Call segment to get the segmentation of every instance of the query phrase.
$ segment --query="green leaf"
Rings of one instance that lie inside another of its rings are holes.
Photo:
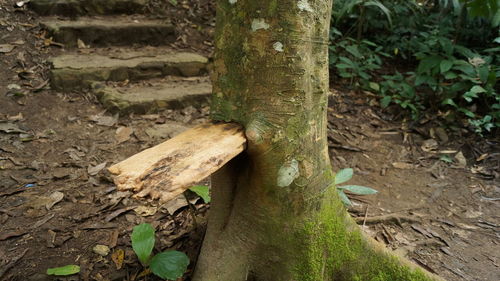
[[[487,91],[482,87],[478,85],[476,85],[472,87],[470,91],[471,92],[476,94],[479,93],[483,93]]]
[[[186,254],[178,251],[168,251],[155,255],[152,259],[150,265],[151,271],[156,275],[161,278],[169,280],[175,280],[183,276],[190,262]]]
[[[339,189],[337,189],[338,194],[342,202],[347,206],[353,205],[352,204],[352,203],[343,191]]]
[[[337,67],[339,69],[350,69],[354,67],[352,65],[348,65],[343,63],[338,63],[340,64],[336,64],[335,67]]]
[[[443,60],[442,62],[441,60],[440,67],[440,72],[443,73],[448,72],[446,71],[450,70],[453,65],[453,62],[449,60]]]
[[[487,82],[489,74],[489,69],[488,65],[483,65],[478,68],[478,73],[479,77],[482,82]]]
[[[143,265],[147,265],[155,243],[155,230],[150,224],[144,223],[134,227],[131,238],[132,242],[132,247],[134,251]]]
[[[453,161],[450,156],[446,155],[442,155],[440,158],[441,161],[448,163],[452,163]]]
[[[467,116],[471,118],[474,118],[475,116],[475,114],[469,110],[464,108],[459,108],[458,110],[463,113]]]
[[[389,105],[392,100],[392,97],[390,96],[384,96],[380,101],[380,105],[384,108],[385,108]]]
[[[442,103],[442,105],[450,105],[454,107],[457,107],[457,105],[452,99],[448,98],[449,99],[445,99]]]
[[[364,195],[376,194],[378,191],[374,189],[368,187],[356,185],[346,185],[342,186],[339,186],[337,187],[338,189],[347,190],[353,193]]]
[[[379,8],[385,15],[390,25],[392,26],[392,21],[391,14],[388,8],[383,4],[379,1],[368,1],[363,4],[366,6],[374,6]]]
[[[430,71],[433,68],[441,64],[442,58],[438,56],[430,56],[422,59],[419,64],[417,70],[418,73],[422,73]]]
[[[335,176],[335,185],[337,185],[348,181],[352,178],[353,174],[353,169],[351,168],[347,168],[339,171]]]
[[[457,78],[458,76],[457,74],[451,71],[449,71],[444,74],[445,79],[450,80]]]
[[[369,87],[374,90],[376,91],[380,91],[380,85],[377,83],[373,82],[369,82]]]
[[[75,274],[80,272],[80,267],[77,265],[68,265],[61,267],[51,268],[47,269],[46,274],[51,275],[61,276],[65,276]]]
[[[358,45],[348,45],[350,46],[346,46],[346,51],[347,51],[355,57],[357,58],[361,58],[364,56],[359,52],[358,48]]]
[[[190,188],[189,189],[189,190],[195,193],[202,198],[205,203],[210,203],[211,199],[208,186],[194,186]]]

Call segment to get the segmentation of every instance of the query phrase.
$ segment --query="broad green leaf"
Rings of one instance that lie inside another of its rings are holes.
[[[353,169],[351,168],[347,168],[339,171],[335,176],[335,185],[337,185],[348,181],[352,178],[353,174]]]
[[[156,275],[161,278],[169,280],[176,280],[183,276],[190,262],[188,257],[184,253],[177,251],[167,251],[158,254],[153,257],[150,264],[151,271]]]
[[[467,116],[471,118],[474,118],[475,116],[475,114],[469,110],[464,108],[459,108],[458,110],[463,113]]]
[[[448,163],[452,163],[453,161],[450,156],[446,155],[442,155],[440,158],[441,161]]]
[[[343,191],[339,189],[337,189],[338,194],[341,200],[344,204],[348,206],[352,205],[352,203]]]
[[[65,276],[75,274],[80,272],[80,267],[77,265],[68,265],[61,267],[51,268],[47,269],[46,274],[51,275],[61,276]]]
[[[384,108],[385,108],[389,105],[392,100],[392,97],[390,96],[384,96],[380,101],[380,105]]]
[[[449,60],[444,60],[442,61],[441,61],[440,65],[440,69],[441,73],[444,73],[451,69],[452,65],[453,67],[453,62]]]
[[[144,223],[134,227],[131,238],[132,242],[132,247],[134,251],[143,265],[147,265],[155,243],[155,230],[150,224]]]
[[[457,107],[457,105],[452,99],[448,98],[449,99],[445,99],[442,103],[442,105],[450,105],[456,107]]]
[[[498,38],[495,38],[493,42],[500,44],[500,37],[496,37]]]
[[[476,94],[479,93],[483,93],[487,91],[482,87],[478,85],[476,85],[472,87],[470,91],[471,92]]]
[[[444,74],[445,79],[448,79],[449,80],[457,78],[458,76],[457,74],[451,71],[449,71]]]
[[[415,81],[415,86],[418,86],[425,83],[429,80],[430,80],[428,75],[417,75]]]
[[[354,67],[351,65],[346,64],[342,63],[338,63],[340,64],[337,64],[334,66],[340,69],[350,69]]]
[[[202,198],[205,203],[210,203],[211,199],[208,186],[194,186],[190,188],[189,189],[189,190],[195,193]]]
[[[478,68],[478,73],[479,77],[482,82],[486,82],[488,79],[489,73],[489,69],[488,65],[483,65]]]
[[[343,186],[338,186],[337,188],[344,190],[347,190],[353,193],[364,195],[375,194],[379,191],[368,187],[356,185],[345,185]]]
[[[492,22],[492,26],[494,27],[498,27],[500,24],[500,10],[498,10],[493,17]]]
[[[369,82],[369,87],[374,90],[376,91],[380,91],[380,85],[377,83],[373,82]]]
[[[442,58],[438,56],[430,56],[422,59],[419,64],[417,69],[418,73],[422,73],[430,71],[433,68],[441,64]]]
[[[346,51],[347,51],[355,57],[357,58],[361,58],[364,56],[359,52],[358,48],[358,45],[348,45],[350,46],[346,46]]]
[[[386,16],[390,26],[392,26],[392,20],[390,10],[379,1],[368,1],[363,4],[366,6],[374,6],[379,8],[385,15]]]

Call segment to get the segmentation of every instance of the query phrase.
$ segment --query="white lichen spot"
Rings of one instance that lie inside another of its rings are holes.
[[[267,29],[269,28],[269,24],[266,23],[264,19],[258,18],[260,19],[254,19],[252,22],[251,27],[254,32],[260,29]]]
[[[313,12],[313,10],[311,6],[310,5],[307,0],[299,0],[297,4],[298,8],[302,11]]]
[[[299,164],[297,160],[294,159],[284,164],[278,171],[277,184],[278,187],[286,187],[290,185],[299,175]]]
[[[282,52],[284,51],[283,46],[284,45],[280,42],[275,42],[273,45],[274,50],[279,51],[277,52]]]
[[[229,0],[229,1],[230,4],[234,4],[238,1],[236,0]]]

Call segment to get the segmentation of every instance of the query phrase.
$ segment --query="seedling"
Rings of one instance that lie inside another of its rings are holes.
[[[343,203],[348,206],[352,205],[352,203],[349,199],[344,192],[346,190],[353,193],[363,195],[368,195],[377,193],[378,191],[374,189],[368,187],[356,185],[345,185],[337,186],[350,180],[353,176],[353,168],[347,168],[339,171],[335,176],[334,184],[335,184],[338,193]]]
[[[165,280],[175,280],[183,276],[190,262],[188,257],[184,253],[177,251],[166,251],[153,256],[152,257],[152,252],[155,242],[155,230],[150,224],[144,223],[134,227],[131,237],[132,247],[142,265],[149,268],[152,273]]]

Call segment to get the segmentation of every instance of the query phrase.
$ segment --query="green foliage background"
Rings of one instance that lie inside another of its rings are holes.
[[[428,1],[406,0],[336,0],[334,4],[330,37],[330,63],[333,74],[349,85],[363,88],[379,94],[381,107],[385,107],[394,104],[406,110],[415,119],[420,118],[423,111],[429,110],[442,112],[442,116],[449,125],[458,127],[459,121],[466,120],[469,127],[479,134],[493,133],[500,128],[500,93],[497,83],[500,77],[500,0],[436,0]]]

